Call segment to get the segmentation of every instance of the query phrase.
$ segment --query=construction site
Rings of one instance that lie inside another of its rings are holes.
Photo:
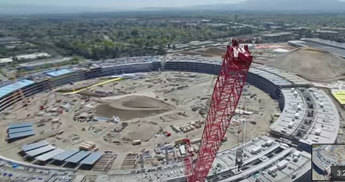
[[[17,112],[7,114],[2,118],[4,127],[14,122],[32,122],[36,135],[19,141],[23,144],[44,139],[54,146],[65,150],[82,148],[89,151],[111,151],[117,154],[116,159],[110,169],[133,169],[140,168],[135,160],[131,165],[129,158],[133,156],[145,155],[144,165],[150,167],[170,162],[182,161],[184,153],[178,148],[168,156],[163,148],[169,147],[174,148],[183,138],[190,138],[193,142],[197,152],[207,111],[207,106],[212,90],[212,86],[215,76],[204,74],[177,72],[153,72],[151,73],[133,74],[129,77],[120,79],[108,78],[102,78],[79,82],[74,84],[60,87],[51,92],[38,94],[30,99],[30,107],[23,108],[19,105],[12,108]],[[266,134],[274,117],[273,113],[280,114],[278,103],[265,93],[253,86],[247,85],[233,121],[232,125],[228,132],[227,136],[235,140],[224,141],[222,148],[226,149],[253,138]],[[21,146],[19,142],[6,144],[6,149],[3,148],[1,155],[10,158],[18,160],[24,160],[17,152]],[[6,142],[5,138],[2,142]]]
[[[137,57],[95,62],[91,65],[70,67],[46,71],[23,78],[0,88],[0,99],[1,121],[0,160],[7,178],[25,180],[35,174],[38,181],[93,181],[102,182],[167,181],[171,182],[232,181],[250,182],[257,181],[310,181],[312,174],[312,145],[334,143],[343,141],[343,109],[330,95],[325,87],[316,86],[314,79],[323,80],[336,80],[343,76],[342,59],[325,52],[309,48],[296,48],[285,45],[259,45],[252,48],[254,53],[268,54],[273,57],[264,62],[252,62],[248,47],[239,47],[235,44],[228,46],[223,62],[219,56],[207,57],[190,54],[185,55],[177,54],[153,57]],[[321,64],[320,57],[324,60],[336,61],[339,66],[335,68],[323,62],[323,69],[336,70],[331,74],[314,75],[317,64]],[[301,65],[292,72],[291,65],[296,64],[301,54],[308,60],[315,63]]]

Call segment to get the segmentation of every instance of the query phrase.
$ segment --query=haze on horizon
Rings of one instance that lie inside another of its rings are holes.
[[[0,0],[0,14],[20,14],[43,13],[67,13],[72,12],[76,13],[81,12],[99,12],[116,11],[139,10],[145,10],[165,8],[171,8],[196,9],[200,8],[204,9],[206,8],[223,9],[225,8],[239,10],[247,9],[252,10],[279,10],[283,9],[290,10],[321,10],[324,8],[328,10],[338,9],[336,10],[345,10],[345,0],[186,0],[126,0],[71,0],[61,0],[57,1],[53,0]]]
[[[126,0],[128,1],[120,0],[96,0],[98,1],[92,0],[61,0],[57,1],[51,0],[0,0],[0,5],[21,6],[26,5],[35,6],[44,6],[67,7],[83,7],[87,8],[108,9],[117,9],[130,10],[143,8],[158,7],[183,7],[203,5],[220,4],[224,3],[229,4],[237,3],[247,1],[245,0],[186,0],[169,0],[171,1],[165,0]]]

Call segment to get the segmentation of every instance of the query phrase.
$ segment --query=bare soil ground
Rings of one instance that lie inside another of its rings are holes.
[[[215,76],[211,75],[179,72],[152,72],[139,79],[129,79],[93,88],[87,91],[101,90],[111,93],[111,96],[102,98],[82,95],[65,95],[57,92],[41,93],[31,98],[29,107],[22,108],[22,103],[16,104],[8,113],[0,115],[1,122],[0,127],[0,155],[16,160],[23,161],[22,157],[18,154],[22,145],[44,139],[59,148],[67,150],[78,149],[81,142],[90,141],[96,144],[100,151],[113,151],[117,156],[110,171],[120,169],[122,164],[128,153],[140,154],[143,150],[148,150],[153,157],[155,145],[174,144],[176,140],[187,138],[192,140],[202,138],[203,125],[188,132],[176,132],[172,129],[172,125],[177,128],[189,126],[193,123],[204,121],[207,114],[209,99],[213,89]],[[239,115],[233,119],[246,119],[247,129],[245,135],[245,140],[266,134],[269,129],[269,121],[273,113],[279,112],[277,103],[262,91],[252,86],[247,86],[240,101],[239,108],[254,112],[249,116]],[[16,122],[33,122],[36,135],[9,144],[5,141],[7,125]],[[242,141],[236,131],[242,129],[237,126],[227,132],[228,140],[222,145],[221,150],[230,148]],[[122,121],[118,123],[101,121],[95,121],[90,117],[98,114],[111,117],[116,113]],[[87,85],[91,82],[101,81],[101,79],[84,81],[62,87],[57,89],[71,89]],[[62,106],[69,108],[61,114],[53,110]],[[84,121],[75,120],[75,117],[84,115],[88,118]],[[139,145],[132,145],[132,141],[139,139],[143,142]],[[164,135],[163,131],[171,133],[171,137]],[[45,106],[44,110],[40,110],[41,105]],[[59,131],[64,131],[60,134],[55,134]],[[127,127],[121,128],[124,124]]]
[[[131,123],[130,123],[128,127],[122,132],[123,134],[123,138],[128,139],[131,141],[136,140],[141,140],[145,142],[149,141],[152,137],[159,132],[160,127],[156,124],[148,122],[138,121],[139,122]]]
[[[267,64],[287,71],[296,73],[301,76],[309,80],[314,81],[320,81],[332,79],[345,75],[345,60],[334,55],[328,52],[315,49],[307,48],[302,48],[285,55],[285,54],[281,56],[277,57],[275,61]]]

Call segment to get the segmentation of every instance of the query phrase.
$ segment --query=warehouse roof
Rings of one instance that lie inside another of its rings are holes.
[[[53,159],[59,161],[63,161],[68,158],[76,154],[77,152],[78,154],[78,150],[67,150],[69,151],[64,151],[64,152],[57,155],[53,157]]]
[[[35,135],[34,131],[32,129],[31,131],[27,131],[18,133],[9,133],[8,135],[8,139],[10,140],[17,139],[30,136]]]
[[[332,53],[341,57],[345,58],[345,43],[340,43],[333,41],[321,39],[315,38],[303,38],[302,41],[304,41],[304,45],[315,48],[321,49]]]
[[[43,61],[32,62],[19,64],[19,67],[34,67],[50,64],[55,64],[63,62],[69,61],[73,58],[69,57],[65,57],[63,58],[56,58]]]
[[[10,124],[8,127],[8,129],[23,128],[28,127],[32,127],[32,123],[17,123],[13,124]]]
[[[45,153],[51,151],[55,149],[55,147],[51,145],[49,145],[39,148],[26,152],[27,155],[31,157],[34,157],[40,154]]]
[[[98,160],[102,157],[103,153],[99,152],[95,152],[91,154],[79,163],[82,163],[80,164],[88,165],[92,165]]]
[[[27,151],[35,149],[40,147],[47,146],[49,143],[46,141],[44,140],[42,141],[30,144],[23,145],[22,147],[22,151],[26,152]]]
[[[271,33],[261,35],[264,37],[277,37],[287,35],[292,35],[292,32],[278,32],[276,33]]]
[[[88,156],[91,152],[87,151],[79,151],[78,153],[69,158],[64,161],[72,163],[77,163],[79,162]]]
[[[67,74],[72,72],[72,70],[68,69],[59,69],[61,70],[52,71],[45,73],[48,75],[52,77],[56,77]]]
[[[49,54],[44,52],[39,52],[41,53],[24,54],[22,55],[18,55],[15,57],[19,60],[30,59],[34,59],[46,57],[50,57],[50,56]]]
[[[33,130],[32,126],[28,126],[30,127],[15,128],[11,129],[8,130],[8,134],[20,133],[23,132],[32,131]]]
[[[8,63],[13,62],[13,59],[11,58],[0,58],[0,64]]]
[[[49,152],[39,156],[35,158],[36,160],[44,162],[48,160],[53,158],[55,156],[59,154],[64,152],[64,150],[60,149],[57,149],[53,150]]]

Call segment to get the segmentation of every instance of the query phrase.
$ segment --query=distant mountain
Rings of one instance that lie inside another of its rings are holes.
[[[58,6],[38,5],[31,5],[25,4],[27,5],[0,5],[0,15],[22,15],[43,14],[69,14],[90,13],[98,13],[107,12],[120,11],[124,11],[122,10],[118,10],[102,8],[94,8],[78,6]]]
[[[65,13],[78,12],[82,12],[82,11],[79,7],[79,9],[56,7],[49,6],[29,5],[6,5],[6,4],[0,6],[0,15],[8,15],[6,14],[13,15],[18,15],[37,14],[50,14],[61,13],[61,14]]]
[[[65,6],[52,6],[25,4],[27,5],[13,5],[7,4],[0,5],[0,15],[5,14],[23,15],[24,14],[49,14],[80,13],[85,13],[92,12],[90,13],[105,12],[134,11],[170,11],[172,12],[180,10],[184,11],[197,10],[231,11],[271,11],[275,12],[280,11],[287,11],[310,12],[345,12],[345,0],[247,0],[240,3],[232,3],[215,4],[192,6],[187,6],[183,8],[171,7],[151,7],[128,9],[114,9],[114,7],[102,8],[92,7],[88,6],[83,7]],[[210,4],[212,1],[210,0]]]
[[[305,10],[310,11],[338,11],[345,10],[345,2],[341,2],[338,0],[249,0],[243,3],[239,4],[238,3],[240,9],[255,10],[261,10],[265,11],[272,10],[278,10],[297,11],[301,11]]]
[[[338,0],[248,0],[241,3],[235,4],[221,4],[198,6],[193,8],[201,9],[224,10],[238,10],[261,11],[313,11],[334,12],[345,11],[345,1],[342,2]]]

